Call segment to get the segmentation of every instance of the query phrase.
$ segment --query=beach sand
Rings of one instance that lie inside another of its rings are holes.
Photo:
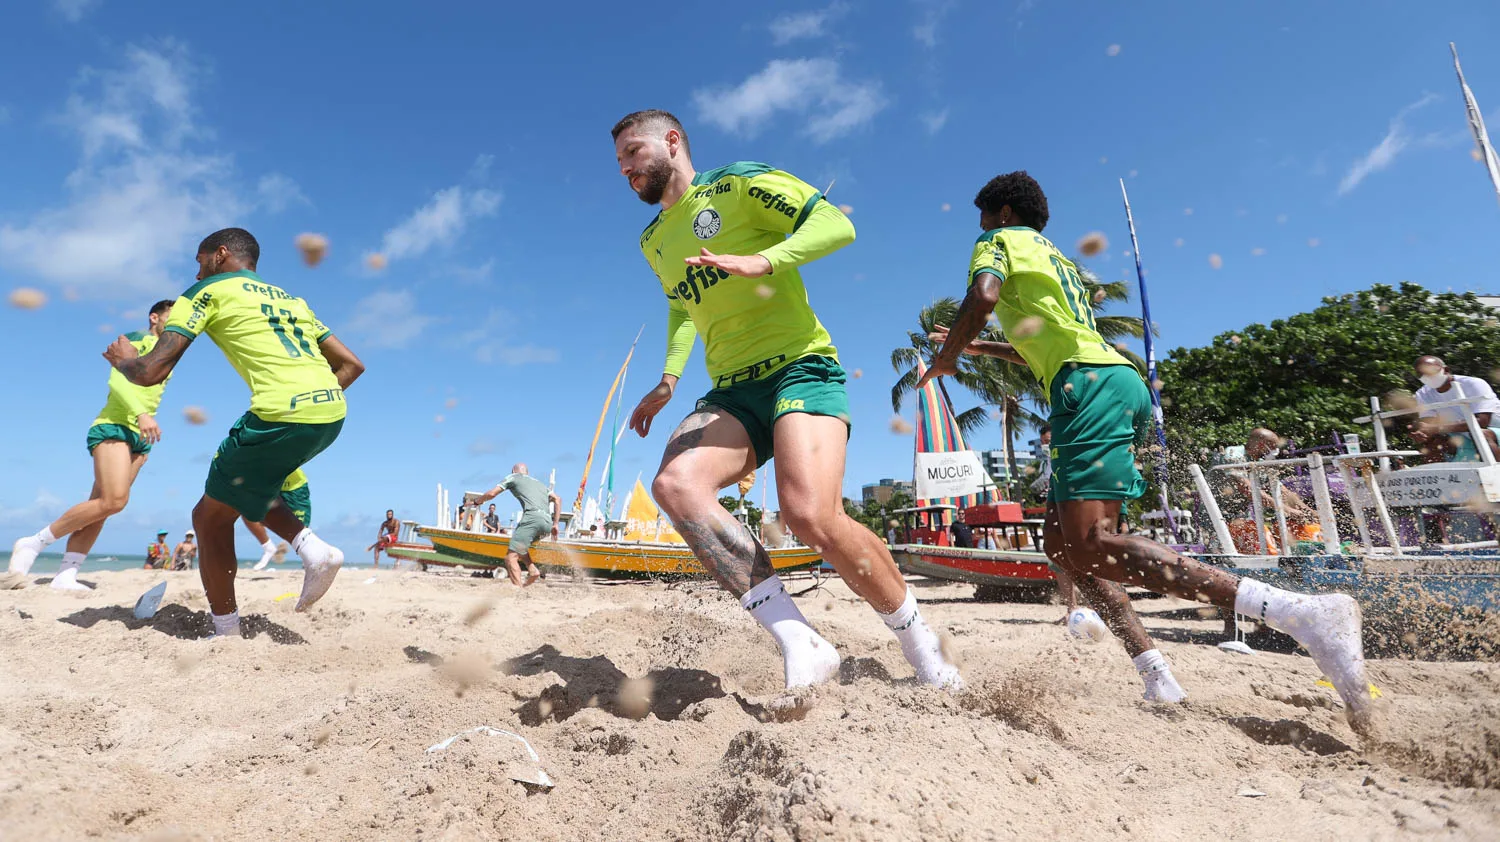
[[[773,643],[731,599],[707,584],[571,584],[556,576],[522,593],[502,582],[452,574],[348,570],[310,615],[292,613],[301,571],[241,571],[238,587],[250,640],[195,642],[209,625],[197,574],[144,571],[84,573],[97,590],[81,596],[38,587],[0,593],[0,838],[19,840],[141,839],[478,840],[665,840],[1268,839],[1497,838],[1500,834],[1500,664],[1372,660],[1372,678],[1385,694],[1382,734],[1364,745],[1349,729],[1309,658],[1294,654],[1239,655],[1215,648],[1220,621],[1203,619],[1191,603],[1149,598],[1137,603],[1192,699],[1185,707],[1150,707],[1120,646],[1066,640],[1054,605],[974,603],[970,586],[916,582],[925,613],[960,659],[971,689],[957,698],[916,685],[893,637],[865,605],[835,581],[797,601],[845,658],[842,680],[822,689],[802,722],[765,722],[764,705],[779,695],[781,666]],[[537,774],[517,739],[473,732],[438,752],[428,747],[480,725],[510,731],[529,739],[555,786],[549,790],[512,781]],[[170,583],[162,611],[149,623],[130,618],[134,599],[162,577]]]

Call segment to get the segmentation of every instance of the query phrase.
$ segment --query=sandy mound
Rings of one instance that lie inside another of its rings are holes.
[[[705,585],[540,585],[521,593],[496,580],[429,574],[347,571],[315,612],[301,616],[277,596],[296,589],[300,573],[242,573],[239,587],[250,640],[202,642],[207,608],[193,574],[132,571],[83,576],[98,589],[80,596],[36,587],[0,593],[0,628],[6,674],[0,692],[0,835],[7,839],[167,839],[468,840],[933,840],[1069,838],[1392,838],[1420,834],[1479,839],[1500,835],[1500,666],[1487,662],[1373,661],[1386,708],[1380,735],[1361,746],[1309,659],[1295,654],[1236,655],[1213,647],[1220,625],[1185,603],[1151,599],[1137,603],[1192,700],[1172,709],[1147,705],[1123,650],[1063,639],[1056,606],[975,603],[968,586],[918,584],[927,615],[962,657],[971,690],[955,697],[915,685],[894,639],[865,606],[837,583],[797,600],[846,658],[839,682],[819,689],[804,721],[776,723],[766,706],[779,695],[780,663],[773,645],[734,601]],[[130,617],[135,597],[163,576],[170,582],[165,607],[151,622]],[[554,787],[542,786],[522,742],[479,726],[516,733],[530,742]]]

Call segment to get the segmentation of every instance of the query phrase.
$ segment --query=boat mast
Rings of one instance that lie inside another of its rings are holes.
[[[589,472],[591,468],[594,453],[611,404],[627,370],[637,343],[644,330],[644,324],[632,344],[623,364],[614,379],[601,411],[586,459],[579,488],[573,506],[574,518],[581,517],[583,502],[585,498]]]

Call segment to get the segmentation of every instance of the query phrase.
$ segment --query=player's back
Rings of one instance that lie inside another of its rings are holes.
[[[166,329],[191,337],[207,332],[252,391],[251,411],[263,419],[325,424],[345,417],[342,389],[317,344],[329,334],[305,301],[245,270],[212,276],[190,287],[174,306]]]

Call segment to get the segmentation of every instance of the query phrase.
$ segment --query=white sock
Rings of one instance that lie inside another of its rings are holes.
[[[315,535],[311,529],[306,527],[290,542],[293,550],[306,562],[321,563],[330,555],[331,546]]]
[[[304,528],[290,543],[303,561],[304,576],[301,594],[295,608],[299,612],[306,611],[326,593],[335,579],[344,559],[343,553],[316,536],[310,528]]]
[[[216,637],[241,637],[240,620],[237,610],[226,615],[211,614]]]
[[[86,558],[86,553],[72,552],[64,552],[60,569],[60,573],[69,569],[77,570]]]
[[[269,538],[261,544],[264,554],[273,554],[277,551],[278,546],[274,540]]]
[[[47,546],[56,541],[57,537],[53,535],[49,525],[36,534],[36,539],[41,542],[43,547]]]
[[[1308,651],[1317,665],[1331,681],[1346,704],[1346,714],[1355,730],[1364,731],[1372,714],[1368,680],[1364,668],[1362,649],[1362,621],[1358,603],[1344,594],[1310,595],[1290,592],[1248,578],[1241,580],[1236,595],[1235,611],[1291,636]]]
[[[742,607],[772,635],[783,655],[786,687],[791,688],[821,683],[835,677],[841,660],[835,649],[811,627],[786,591],[779,577],[773,575],[746,593],[741,599]]]
[[[52,580],[50,586],[54,589],[76,591],[86,591],[90,589],[76,581],[77,574],[86,554],[74,552],[65,552],[58,574]]]
[[[1187,695],[1176,681],[1167,662],[1158,649],[1150,649],[1136,656],[1132,660],[1145,685],[1144,698],[1148,701],[1155,702],[1178,703],[1186,700]]]
[[[878,614],[887,627],[895,634],[908,661],[916,669],[918,680],[925,684],[961,690],[962,684],[957,668],[946,660],[941,651],[941,641],[923,619],[912,591],[908,587],[902,604],[891,614]]]

